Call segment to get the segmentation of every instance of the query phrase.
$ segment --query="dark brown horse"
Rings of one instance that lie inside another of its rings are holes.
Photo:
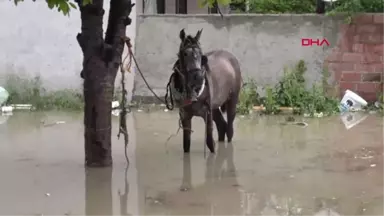
[[[228,51],[218,50],[203,54],[199,41],[203,30],[198,31],[195,37],[190,35],[186,36],[184,29],[182,29],[179,36],[182,41],[179,48],[178,59],[174,66],[174,72],[170,79],[169,86],[169,90],[171,98],[178,105],[181,121],[183,128],[183,146],[185,154],[190,151],[191,135],[191,121],[193,116],[198,116],[203,117],[206,124],[206,145],[213,154],[215,151],[215,143],[212,135],[213,121],[215,122],[217,129],[219,142],[223,142],[226,134],[228,142],[231,142],[234,134],[233,124],[236,114],[236,107],[242,82],[241,73],[239,63],[235,56]],[[222,113],[227,112],[227,123],[225,120]],[[168,100],[168,92],[165,99]]]

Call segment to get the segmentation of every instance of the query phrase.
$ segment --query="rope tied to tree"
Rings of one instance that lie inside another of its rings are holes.
[[[129,164],[129,160],[127,152],[127,149],[129,141],[129,137],[127,128],[126,117],[128,112],[126,107],[127,97],[127,91],[125,87],[125,74],[126,70],[124,68],[124,63],[128,57],[129,55],[129,61],[126,67],[127,71],[130,72],[132,64],[133,54],[131,41],[129,37],[124,37],[124,41],[128,48],[128,53],[125,57],[121,62],[120,66],[121,78],[122,93],[121,102],[121,111],[119,115],[120,119],[119,120],[119,131],[117,135],[118,139],[120,139],[120,135],[123,134],[124,138],[125,152],[125,157],[128,164]]]

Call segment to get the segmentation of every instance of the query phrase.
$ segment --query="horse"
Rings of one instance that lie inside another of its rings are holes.
[[[197,116],[201,117],[205,120],[206,144],[211,153],[215,153],[215,142],[213,138],[213,121],[215,122],[218,133],[218,142],[224,142],[226,136],[228,142],[232,142],[234,131],[233,124],[236,114],[236,108],[242,83],[242,77],[239,62],[233,54],[224,50],[216,50],[203,54],[200,44],[200,38],[202,33],[202,29],[197,32],[195,36],[187,35],[183,28],[178,35],[181,41],[179,48],[178,58],[173,67],[173,73],[170,78],[167,88],[166,101],[168,105],[168,97],[170,96],[173,110],[173,100],[179,108],[180,119],[183,130],[183,149],[185,154],[190,152],[191,137],[192,117]],[[223,116],[226,111],[227,117],[227,122]]]

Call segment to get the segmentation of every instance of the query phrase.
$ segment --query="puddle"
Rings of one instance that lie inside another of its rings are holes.
[[[7,118],[5,123],[0,124],[0,214],[17,215],[339,215],[383,215],[383,119],[372,114],[359,124],[347,130],[339,117],[305,120],[309,124],[306,128],[289,125],[280,125],[284,117],[237,118],[233,144],[217,143],[218,150],[214,156],[208,153],[204,156],[204,141],[203,120],[196,118],[193,122],[193,130],[190,156],[184,156],[182,152],[182,132],[165,142],[178,128],[178,115],[174,112],[155,111],[150,113],[142,112],[134,112],[128,116],[128,129],[130,133],[130,141],[128,153],[131,163],[127,171],[124,153],[124,143],[113,136],[113,147],[114,167],[102,169],[85,169],[82,164],[84,156],[82,114],[50,112],[44,113],[15,113]],[[113,135],[118,132],[118,118],[113,116]],[[41,122],[66,122],[45,128]]]

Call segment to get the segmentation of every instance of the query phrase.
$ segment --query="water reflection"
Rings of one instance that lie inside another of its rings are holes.
[[[85,169],[85,201],[86,199],[85,208],[85,215],[113,215],[112,190],[112,167],[107,167],[105,168],[89,168]]]
[[[190,213],[196,215],[218,215],[239,214],[241,211],[241,194],[238,188],[239,185],[236,176],[236,169],[233,154],[233,145],[230,143],[220,143],[216,154],[210,154],[206,161],[205,180],[204,184],[193,187],[192,182],[191,155],[184,155],[183,162],[183,175],[181,185],[181,192],[174,194],[170,194],[168,198],[168,202],[170,205],[168,208],[172,215],[177,214],[183,214]]]
[[[113,215],[113,198],[112,190],[113,192],[112,181],[112,168],[85,168],[85,215]],[[124,181],[124,192],[118,191],[120,206],[120,215],[132,215],[128,213],[128,206],[129,184],[127,175],[128,173],[128,165],[125,170]]]
[[[128,213],[128,201],[129,189],[128,174],[128,170],[129,166],[127,166],[125,170],[124,181],[124,193],[119,192],[120,208],[120,215],[126,215],[124,216],[130,215],[132,215]]]

